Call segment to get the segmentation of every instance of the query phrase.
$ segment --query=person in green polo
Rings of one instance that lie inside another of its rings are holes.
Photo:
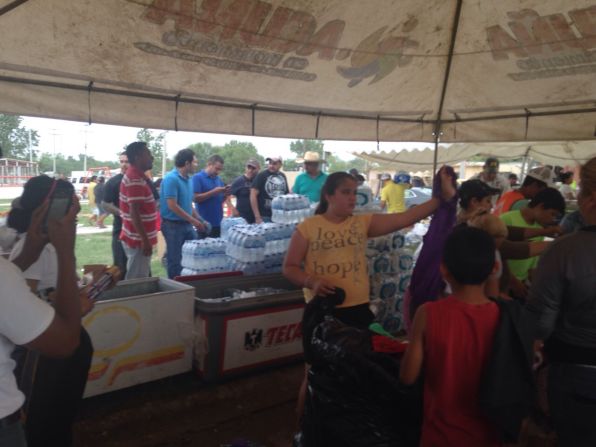
[[[311,203],[319,202],[321,190],[328,175],[321,171],[321,164],[325,161],[320,159],[320,155],[316,152],[312,151],[306,151],[303,159],[296,161],[303,162],[305,171],[297,176],[292,191],[293,193],[307,196]]]

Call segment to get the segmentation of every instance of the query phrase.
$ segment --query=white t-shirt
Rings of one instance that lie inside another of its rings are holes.
[[[566,200],[574,200],[576,197],[575,191],[572,189],[570,185],[566,184],[562,184],[559,188],[559,190],[563,196]]]
[[[58,273],[58,263],[55,248],[50,243],[46,244],[37,261],[30,266],[27,270],[20,274],[26,279],[39,281],[37,288],[38,292],[51,288],[56,289]],[[14,260],[21,252],[25,242],[26,234],[17,241],[10,254],[9,260]]]
[[[48,328],[54,318],[55,312],[51,306],[32,294],[19,269],[10,262],[0,257],[0,400],[0,418],[10,415],[21,407],[24,401],[24,395],[18,390],[14,373],[15,362],[10,357],[15,345],[22,345],[28,343],[36,338]]]

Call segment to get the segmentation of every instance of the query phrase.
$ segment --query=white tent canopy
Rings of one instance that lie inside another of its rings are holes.
[[[596,142],[588,141],[581,142],[524,142],[496,143],[460,143],[451,145],[447,147],[440,147],[436,157],[438,165],[447,164],[452,164],[468,160],[475,156],[495,157],[503,159],[512,159],[528,157],[541,163],[556,166],[582,164],[596,156]],[[374,151],[353,153],[357,156],[371,162],[376,162],[388,167],[413,171],[433,169],[435,150],[427,148],[422,150]]]
[[[155,128],[267,136],[354,140],[445,142],[577,140],[595,139],[596,116],[596,0],[373,0],[0,0],[0,112],[6,113]]]

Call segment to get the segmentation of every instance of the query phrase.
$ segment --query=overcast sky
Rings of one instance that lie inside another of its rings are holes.
[[[80,153],[84,153],[85,141],[87,141],[87,154],[99,160],[105,160],[116,159],[117,154],[126,145],[134,141],[139,128],[98,124],[93,124],[89,127],[86,123],[41,118],[23,117],[22,125],[28,128],[37,130],[40,138],[38,149],[42,152],[53,153],[54,149],[59,153],[76,156]],[[272,138],[205,133],[168,131],[166,137],[166,145],[168,154],[170,158],[179,150],[191,144],[199,142],[208,142],[214,145],[222,145],[232,140],[252,142],[263,157],[280,154],[285,158],[294,157],[289,149],[291,139]],[[325,141],[325,149],[345,159],[353,159],[352,152],[376,150],[377,146],[375,142],[331,141]],[[380,150],[390,150],[423,148],[428,145],[424,143],[380,143]]]

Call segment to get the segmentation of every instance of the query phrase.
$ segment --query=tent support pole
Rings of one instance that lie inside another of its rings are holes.
[[[437,171],[438,155],[438,138],[435,138],[434,152],[433,157],[433,178]]]
[[[463,0],[457,0],[456,8],[454,16],[449,49],[447,62],[442,87],[439,107],[437,117],[433,134],[435,142],[435,148],[433,162],[433,178],[437,170],[438,154],[438,148],[439,140],[441,135],[442,119],[445,97],[453,59],[455,43],[460,20]]]
[[[0,16],[1,16],[7,13],[21,5],[27,2],[29,0],[15,0],[4,6],[5,7],[0,8]]]
[[[520,175],[520,177],[525,177],[525,175],[528,159],[529,152],[531,149],[531,145],[530,147],[529,145],[524,154],[521,170]]]

